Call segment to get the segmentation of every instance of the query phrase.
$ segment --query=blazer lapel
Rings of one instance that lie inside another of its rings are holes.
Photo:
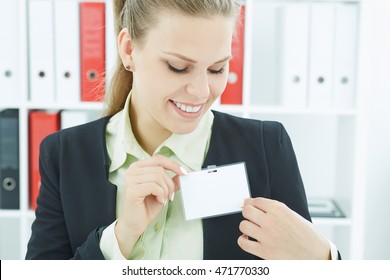
[[[241,213],[226,215],[217,217],[207,218],[202,220],[203,227],[204,253],[204,259],[256,259],[256,257],[244,251],[238,246],[237,241],[238,237],[242,234],[239,230],[239,225],[243,218]],[[203,169],[210,165],[221,165],[244,161],[245,157],[243,154],[237,153],[240,147],[236,143],[235,145],[237,149],[231,151],[231,142],[229,143],[230,138],[226,138],[221,128],[222,128],[227,124],[221,122],[219,113],[214,112],[215,116],[213,126],[209,149],[204,162]]]

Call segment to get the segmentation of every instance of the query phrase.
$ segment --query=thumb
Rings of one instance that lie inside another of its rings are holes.
[[[174,189],[175,192],[179,190],[180,188],[180,184],[179,175],[177,175],[172,178],[172,179],[174,183],[175,186]]]

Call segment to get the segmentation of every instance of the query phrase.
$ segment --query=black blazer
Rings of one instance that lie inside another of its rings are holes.
[[[37,201],[36,218],[32,226],[32,235],[28,244],[27,259],[103,259],[99,244],[102,231],[116,219],[116,187],[108,181],[108,171],[110,163],[106,148],[105,131],[109,116],[96,121],[76,127],[63,130],[47,137],[42,143],[40,149],[40,162],[41,186]],[[249,120],[214,111],[215,116],[213,125],[210,145],[203,167],[246,161],[249,181],[252,197],[265,197],[274,199],[282,202],[308,220],[310,220],[305,193],[296,159],[290,139],[283,126],[277,122]],[[237,214],[203,219],[204,259],[256,259],[258,258],[243,251],[237,244],[237,240],[240,235],[239,224],[243,219],[242,214]]]

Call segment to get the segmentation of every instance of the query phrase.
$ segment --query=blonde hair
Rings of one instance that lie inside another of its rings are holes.
[[[235,21],[239,14],[239,3],[234,0],[114,0],[114,18],[115,34],[117,38],[122,28],[128,28],[131,38],[141,47],[146,34],[150,28],[157,24],[158,16],[163,10],[177,12],[186,16],[199,17],[209,17],[218,15],[230,18]],[[118,54],[116,66],[107,92],[105,97],[106,107],[104,115],[113,115],[123,109],[127,97],[132,87],[133,77],[131,72],[125,69]]]

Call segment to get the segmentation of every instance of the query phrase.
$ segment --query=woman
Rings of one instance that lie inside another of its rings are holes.
[[[26,258],[31,259],[256,259],[328,259],[332,257],[330,243],[312,227],[310,221],[304,189],[290,140],[282,125],[278,123],[243,119],[210,110],[211,105],[222,94],[227,82],[232,39],[239,7],[233,0],[176,1],[172,0],[128,0],[114,1],[119,58],[107,103],[107,117],[79,127],[68,129],[47,137],[41,146],[40,163],[42,181],[34,224]],[[245,201],[242,213],[200,220],[184,221],[181,197],[174,194],[179,191],[177,177],[206,166],[232,163],[246,161],[252,198]]]

